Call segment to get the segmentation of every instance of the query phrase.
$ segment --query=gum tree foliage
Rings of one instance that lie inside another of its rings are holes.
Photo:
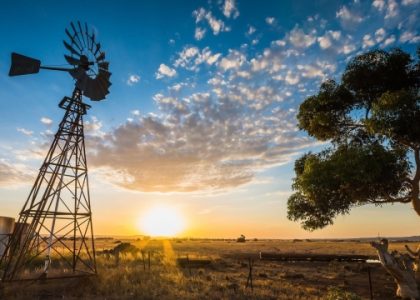
[[[288,198],[288,218],[294,221],[299,221],[306,230],[315,230],[331,224],[337,215],[349,213],[352,207],[373,203],[379,205],[387,203],[412,203],[415,211],[420,215],[419,183],[420,179],[420,91],[419,47],[416,59],[398,49],[389,52],[378,50],[359,55],[349,62],[339,83],[330,79],[322,84],[318,94],[308,97],[300,106],[297,116],[300,128],[319,141],[328,142],[328,147],[320,153],[307,153],[295,161],[294,193]]]

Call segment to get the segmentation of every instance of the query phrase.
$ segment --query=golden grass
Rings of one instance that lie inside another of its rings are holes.
[[[369,298],[367,265],[363,263],[319,262],[274,262],[257,260],[259,251],[267,251],[334,254],[357,254],[374,255],[375,252],[368,243],[352,242],[304,241],[300,242],[273,240],[250,241],[245,243],[237,243],[233,241],[189,240],[122,240],[122,242],[129,242],[151,255],[151,269],[145,268],[141,255],[122,255],[118,262],[113,256],[97,256],[98,276],[87,278],[47,281],[43,283],[20,283],[4,285],[0,299],[207,299],[330,299],[343,295],[344,299]],[[392,278],[378,265],[371,265],[375,299],[392,299],[395,287]],[[176,258],[187,256],[192,259],[197,258],[211,259],[212,263],[208,266],[196,268],[181,268],[176,263]],[[248,256],[255,260],[253,275],[253,290],[245,287],[248,274]],[[100,240],[97,244],[98,251],[115,247],[115,240]],[[390,248],[400,250],[404,248],[404,243],[393,243]]]

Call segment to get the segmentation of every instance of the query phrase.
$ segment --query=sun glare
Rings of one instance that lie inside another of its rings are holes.
[[[146,234],[153,236],[174,236],[180,233],[184,229],[185,225],[184,219],[180,213],[174,208],[167,206],[156,206],[145,212],[145,213],[139,220],[139,229]]]

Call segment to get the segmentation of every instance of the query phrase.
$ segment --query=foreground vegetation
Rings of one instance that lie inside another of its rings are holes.
[[[290,241],[270,240],[250,241],[239,243],[235,241],[195,240],[121,240],[110,239],[97,241],[97,250],[98,276],[39,282],[22,282],[4,285],[0,299],[201,299],[205,298],[212,299],[370,299],[368,275],[368,267],[371,273],[374,299],[393,299],[395,294],[393,279],[379,264],[333,262],[280,262],[259,260],[259,251],[335,254],[362,254],[375,256],[375,252],[367,242],[351,241]],[[144,252],[121,252],[118,259],[107,251],[127,242]],[[253,288],[246,286],[249,273],[249,258],[254,261],[253,273]],[[391,243],[391,249],[402,250],[405,243]],[[194,261],[210,261],[209,264],[195,265]],[[189,264],[179,264],[180,259],[184,261],[188,257]],[[150,252],[150,269],[147,261]]]

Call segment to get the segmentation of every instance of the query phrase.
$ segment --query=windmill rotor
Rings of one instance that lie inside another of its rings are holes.
[[[76,86],[81,90],[84,95],[92,100],[97,101],[104,99],[109,92],[109,88],[111,84],[109,80],[111,73],[108,71],[109,63],[105,61],[105,52],[101,51],[100,43],[96,42],[94,32],[90,33],[86,22],[84,27],[84,29],[79,21],[76,27],[72,21],[71,24],[71,31],[66,29],[66,33],[69,39],[69,42],[63,41],[65,48],[69,51],[69,55],[64,56],[67,62],[75,68],[68,73],[76,80]]]
[[[87,23],[82,24],[78,21],[76,26],[72,21],[69,28],[64,30],[68,40],[63,40],[63,44],[68,53],[64,55],[65,60],[72,67],[68,68],[40,65],[42,61],[13,52],[11,57],[12,63],[8,76],[15,76],[38,73],[42,69],[62,71],[66,71],[74,78],[76,86],[84,96],[89,98],[94,101],[99,101],[104,99],[109,92],[110,82],[109,62],[105,60],[105,52],[101,50],[101,44],[96,41],[96,36],[93,30],[89,31]]]

